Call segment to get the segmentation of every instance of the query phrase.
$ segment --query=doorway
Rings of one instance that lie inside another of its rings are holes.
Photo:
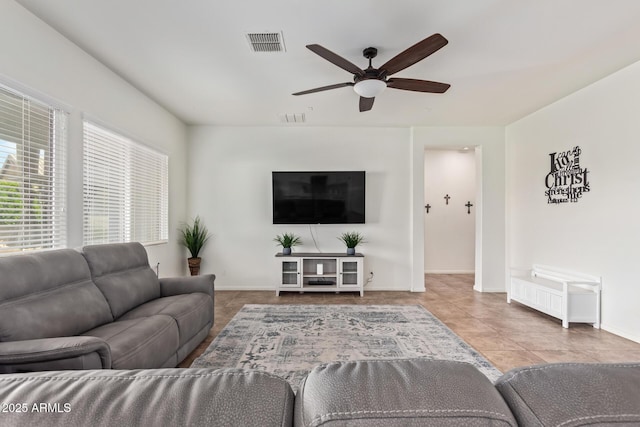
[[[467,148],[459,149],[426,149],[424,156],[424,272],[430,274],[472,274],[476,272],[476,212],[477,178],[475,149]]]

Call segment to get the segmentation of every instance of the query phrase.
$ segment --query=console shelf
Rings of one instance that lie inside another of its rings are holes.
[[[276,295],[283,291],[312,292],[359,292],[363,297],[363,265],[364,255],[357,253],[353,255],[347,255],[343,253],[294,253],[286,256],[279,252],[276,256],[282,278],[276,288]]]

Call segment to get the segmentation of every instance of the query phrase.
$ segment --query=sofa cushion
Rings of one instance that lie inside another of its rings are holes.
[[[83,256],[75,250],[60,250],[0,258],[0,275],[2,282],[0,289],[0,341],[13,341],[76,335],[113,320],[109,306],[104,296],[91,280],[89,268]]]
[[[177,324],[171,316],[161,315],[156,315],[150,317],[112,322],[89,331],[82,335],[98,337],[105,340],[110,347],[112,360],[112,369],[118,369],[159,368],[164,366],[166,361],[176,354],[178,347],[179,338]]]
[[[520,425],[529,426],[563,426],[568,427],[588,425],[640,425],[640,363],[618,364],[559,363],[530,367],[517,368],[503,375],[496,383],[496,387],[510,407]]]
[[[194,293],[190,294],[178,295],[156,299],[143,304],[129,311],[119,318],[120,321],[125,320],[147,317],[158,314],[166,315],[171,317],[176,321],[179,332],[179,347],[183,345],[198,333],[202,328],[210,323],[213,316],[213,304],[210,296],[202,293]]]
[[[121,371],[107,370],[47,372],[0,376],[0,402],[28,403],[26,412],[10,411],[0,414],[0,423],[13,426],[20,425],[32,427],[75,426],[237,426],[286,427],[292,425],[293,392],[284,379],[259,371],[192,369],[175,369]],[[36,411],[32,409],[34,404],[51,404],[52,411]]]
[[[472,365],[461,362],[416,358],[410,359],[378,360],[328,363],[314,368],[302,382],[295,401],[295,426],[305,426],[418,426],[516,426],[516,422],[508,407],[489,379]]]
[[[82,249],[82,253],[88,263],[92,279],[105,296],[115,320],[129,310],[153,299],[160,297],[160,284],[153,270],[149,267],[147,253],[143,246],[139,243],[125,243],[87,246]]]

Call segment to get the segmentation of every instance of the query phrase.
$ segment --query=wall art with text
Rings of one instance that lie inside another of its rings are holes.
[[[583,194],[590,191],[590,184],[588,178],[589,172],[587,168],[583,168],[580,163],[580,156],[582,151],[578,145],[571,150],[560,152],[550,153],[550,172],[546,175],[545,180],[547,202],[551,204],[557,204],[571,202],[576,202],[581,198]]]

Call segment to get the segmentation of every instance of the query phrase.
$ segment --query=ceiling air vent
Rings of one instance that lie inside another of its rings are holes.
[[[270,33],[264,32],[262,33],[247,33],[246,36],[251,48],[255,52],[283,52],[286,50],[281,32]]]
[[[280,121],[283,123],[303,123],[306,121],[305,114],[303,113],[281,113],[283,114],[279,114]]]

